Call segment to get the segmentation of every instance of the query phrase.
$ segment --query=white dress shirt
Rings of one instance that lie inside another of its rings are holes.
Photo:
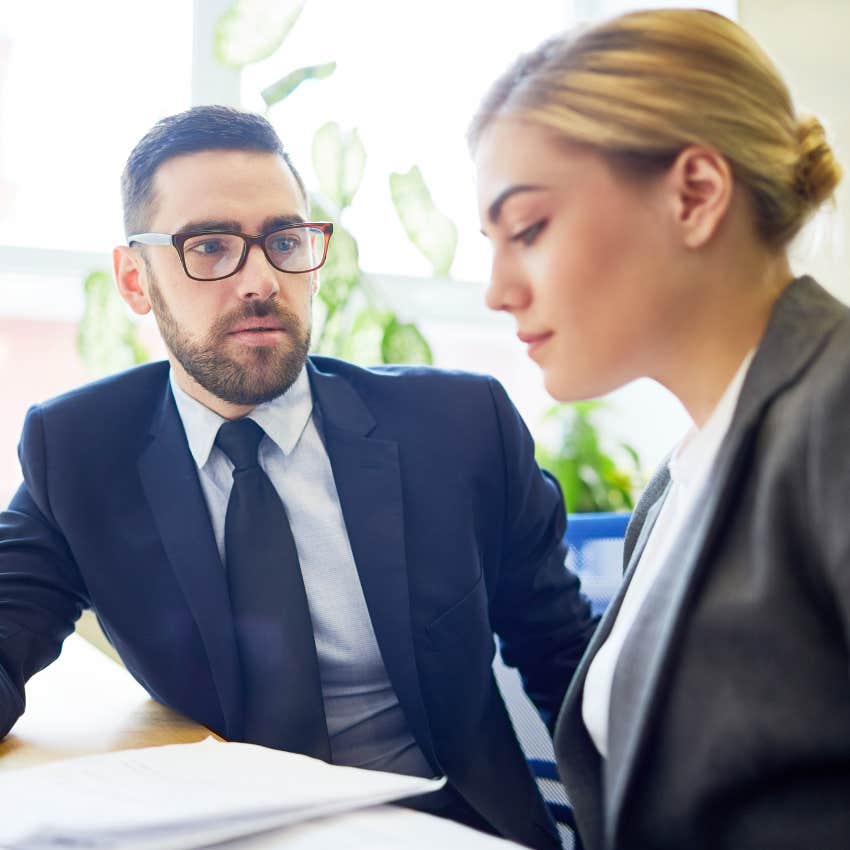
[[[313,626],[333,763],[425,776],[434,774],[413,738],[387,674],[374,633],[350,545],[328,455],[312,416],[313,402],[309,380],[305,368],[286,394],[255,407],[249,415],[266,433],[259,446],[259,462],[279,494],[289,518],[301,568]],[[223,418],[188,395],[177,384],[172,371],[171,385],[190,449],[197,466],[221,560],[225,565],[225,516],[232,483],[232,463],[214,443]]]
[[[702,503],[701,494],[709,482],[714,461],[729,427],[745,377],[754,353],[747,354],[711,415],[700,430],[694,427],[688,432],[675,451],[669,463],[671,485],[627,590],[611,632],[592,660],[587,673],[582,696],[582,717],[591,738],[602,757],[607,757],[609,716],[612,684],[619,655],[632,625],[675,542],[693,523],[691,516],[699,510]]]

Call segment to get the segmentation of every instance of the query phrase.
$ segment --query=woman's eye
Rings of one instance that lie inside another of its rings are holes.
[[[512,235],[509,239],[513,242],[521,242],[527,246],[531,245],[546,226],[546,220],[541,220]]]

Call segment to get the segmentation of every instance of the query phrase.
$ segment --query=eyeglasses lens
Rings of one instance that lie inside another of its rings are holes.
[[[269,260],[278,270],[294,273],[310,271],[320,265],[323,257],[325,236],[320,229],[308,227],[294,227],[273,232],[266,237],[265,248]]]
[[[236,234],[217,233],[194,236],[183,243],[183,255],[188,275],[203,280],[212,280],[232,274],[239,263],[244,249],[244,240]]]

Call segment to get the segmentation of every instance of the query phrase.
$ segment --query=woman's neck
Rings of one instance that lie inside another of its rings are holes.
[[[686,282],[691,294],[680,313],[676,330],[669,338],[672,343],[655,377],[678,397],[698,427],[702,426],[712,413],[747,354],[760,344],[777,300],[793,278],[786,254],[761,254],[756,256],[736,258],[736,262],[713,266],[710,262],[701,266],[700,273]]]

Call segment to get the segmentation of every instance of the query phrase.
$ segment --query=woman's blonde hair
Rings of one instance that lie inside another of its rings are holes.
[[[668,166],[682,149],[692,143],[710,145],[728,160],[736,178],[752,195],[758,231],[768,244],[783,245],[797,233],[809,215],[834,192],[842,174],[818,119],[796,117],[788,89],[770,59],[741,27],[717,13],[691,9],[644,10],[624,15],[574,35],[554,37],[522,57],[492,85],[473,120],[467,137],[473,149],[489,124],[498,117],[507,116],[541,125],[568,141],[591,146],[613,159],[642,171]]]

